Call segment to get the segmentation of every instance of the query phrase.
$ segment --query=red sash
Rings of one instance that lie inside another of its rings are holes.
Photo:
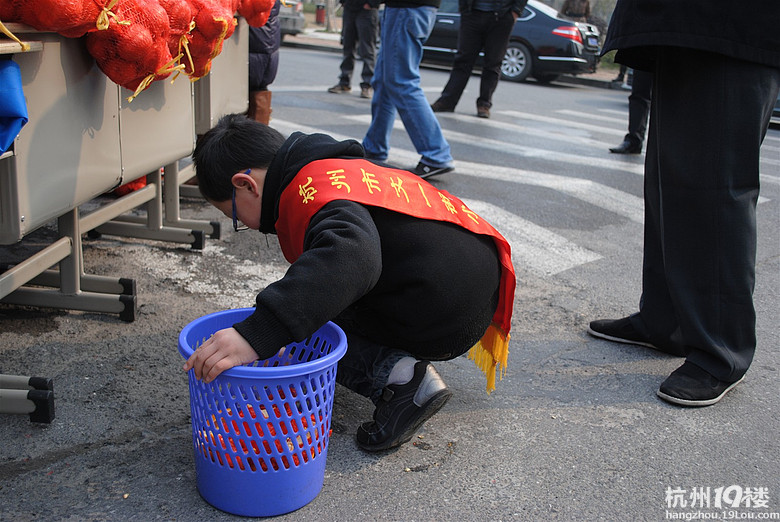
[[[495,375],[498,364],[499,378],[503,377],[507,363],[509,335],[516,280],[511,258],[510,246],[503,236],[456,197],[434,186],[408,171],[383,167],[362,159],[325,159],[309,163],[299,172],[282,193],[279,206],[280,214],[275,226],[284,256],[292,264],[302,253],[305,232],[312,217],[326,204],[335,200],[349,200],[369,206],[379,207],[418,218],[452,223],[478,234],[490,236],[495,242],[502,268],[498,305],[491,324],[483,337],[469,352],[469,357],[486,373],[488,393],[495,388]]]

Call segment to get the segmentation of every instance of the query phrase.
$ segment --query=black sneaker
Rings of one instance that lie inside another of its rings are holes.
[[[413,377],[407,384],[397,385],[387,385],[373,415],[374,420],[363,424],[358,428],[356,436],[358,445],[364,450],[373,452],[389,449],[408,442],[421,425],[442,408],[452,395],[431,363],[427,361],[419,361],[415,364]]]
[[[643,335],[635,329],[629,317],[613,320],[600,320],[592,321],[587,330],[590,335],[611,341],[647,347],[672,355],[683,357],[686,355],[684,348],[678,345],[667,344],[662,346],[651,342],[649,338]]]
[[[417,165],[411,172],[424,179],[437,175],[453,171],[455,169],[452,167],[437,167],[431,166],[426,164],[421,161]]]
[[[718,402],[734,387],[743,380],[744,376],[734,382],[725,382],[719,380],[698,366],[690,362],[686,361],[662,383],[657,393],[660,398],[668,402],[678,405],[692,407],[700,407],[712,405]]]

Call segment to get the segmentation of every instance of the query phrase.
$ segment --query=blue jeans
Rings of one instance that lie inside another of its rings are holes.
[[[432,30],[435,21],[436,9],[427,5],[415,8],[385,8],[381,28],[381,44],[372,81],[374,92],[372,103],[372,121],[363,142],[367,157],[384,161],[388,158],[389,140],[397,110],[412,142],[426,164],[436,167],[451,167],[452,159],[449,145],[443,136],[440,126],[420,85],[419,65],[422,57],[423,45]]]

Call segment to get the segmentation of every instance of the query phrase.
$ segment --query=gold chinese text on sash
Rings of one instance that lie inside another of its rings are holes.
[[[434,186],[408,171],[383,167],[362,159],[326,159],[312,162],[302,168],[283,192],[279,203],[280,214],[275,226],[283,253],[291,264],[302,254],[305,233],[312,216],[326,204],[336,200],[346,200],[386,209],[419,218],[456,224],[474,233],[491,237],[496,245],[502,269],[498,305],[490,326],[478,343],[469,352],[469,356],[486,375],[488,393],[495,389],[496,371],[501,379],[506,371],[510,327],[516,280],[511,258],[510,246],[504,237],[476,213],[471,210],[458,198]]]

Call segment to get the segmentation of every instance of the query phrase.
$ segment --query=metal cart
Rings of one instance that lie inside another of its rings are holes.
[[[223,52],[214,60],[211,73],[193,84],[184,75],[174,81],[157,81],[131,102],[126,101],[131,92],[114,84],[100,71],[85,49],[83,39],[70,39],[16,25],[9,28],[32,47],[27,53],[11,40],[1,43],[0,53],[10,54],[19,65],[30,118],[10,149],[0,157],[0,244],[11,245],[46,223],[56,220],[60,238],[33,256],[0,274],[0,301],[7,303],[90,311],[118,313],[123,320],[133,321],[137,304],[133,280],[85,274],[80,236],[94,229],[97,233],[185,243],[202,250],[206,236],[219,237],[219,223],[180,219],[179,208],[180,186],[194,175],[191,165],[183,166],[182,160],[191,154],[197,133],[205,132],[222,114],[247,110],[248,26],[241,18],[233,36],[223,44]],[[147,186],[85,214],[79,208],[106,191],[146,175]],[[126,213],[145,204],[146,216],[131,216]],[[49,269],[58,263],[59,270]]]
[[[0,55],[10,56],[20,66],[29,119],[8,151],[0,155],[0,245],[14,245],[39,228],[56,220],[58,238],[21,262],[0,266],[0,302],[13,304],[118,314],[123,321],[134,321],[137,307],[135,281],[128,278],[92,275],[85,272],[81,239],[88,232],[184,243],[202,250],[206,236],[219,238],[219,223],[182,219],[179,212],[182,184],[195,175],[186,159],[193,151],[196,135],[205,132],[224,113],[246,111],[248,101],[248,25],[241,17],[235,31],[212,64],[211,73],[193,84],[186,76],[155,82],[131,102],[126,99],[133,93],[112,83],[99,69],[86,50],[83,39],[71,39],[16,24],[6,26],[31,48],[25,52],[18,43],[0,38]],[[50,422],[54,415],[52,382],[45,379],[0,375],[0,413],[30,413],[32,421]],[[108,200],[97,196],[146,175],[147,186],[118,199]],[[142,205],[147,212],[142,216],[127,214]],[[88,202],[91,211],[82,210]]]

